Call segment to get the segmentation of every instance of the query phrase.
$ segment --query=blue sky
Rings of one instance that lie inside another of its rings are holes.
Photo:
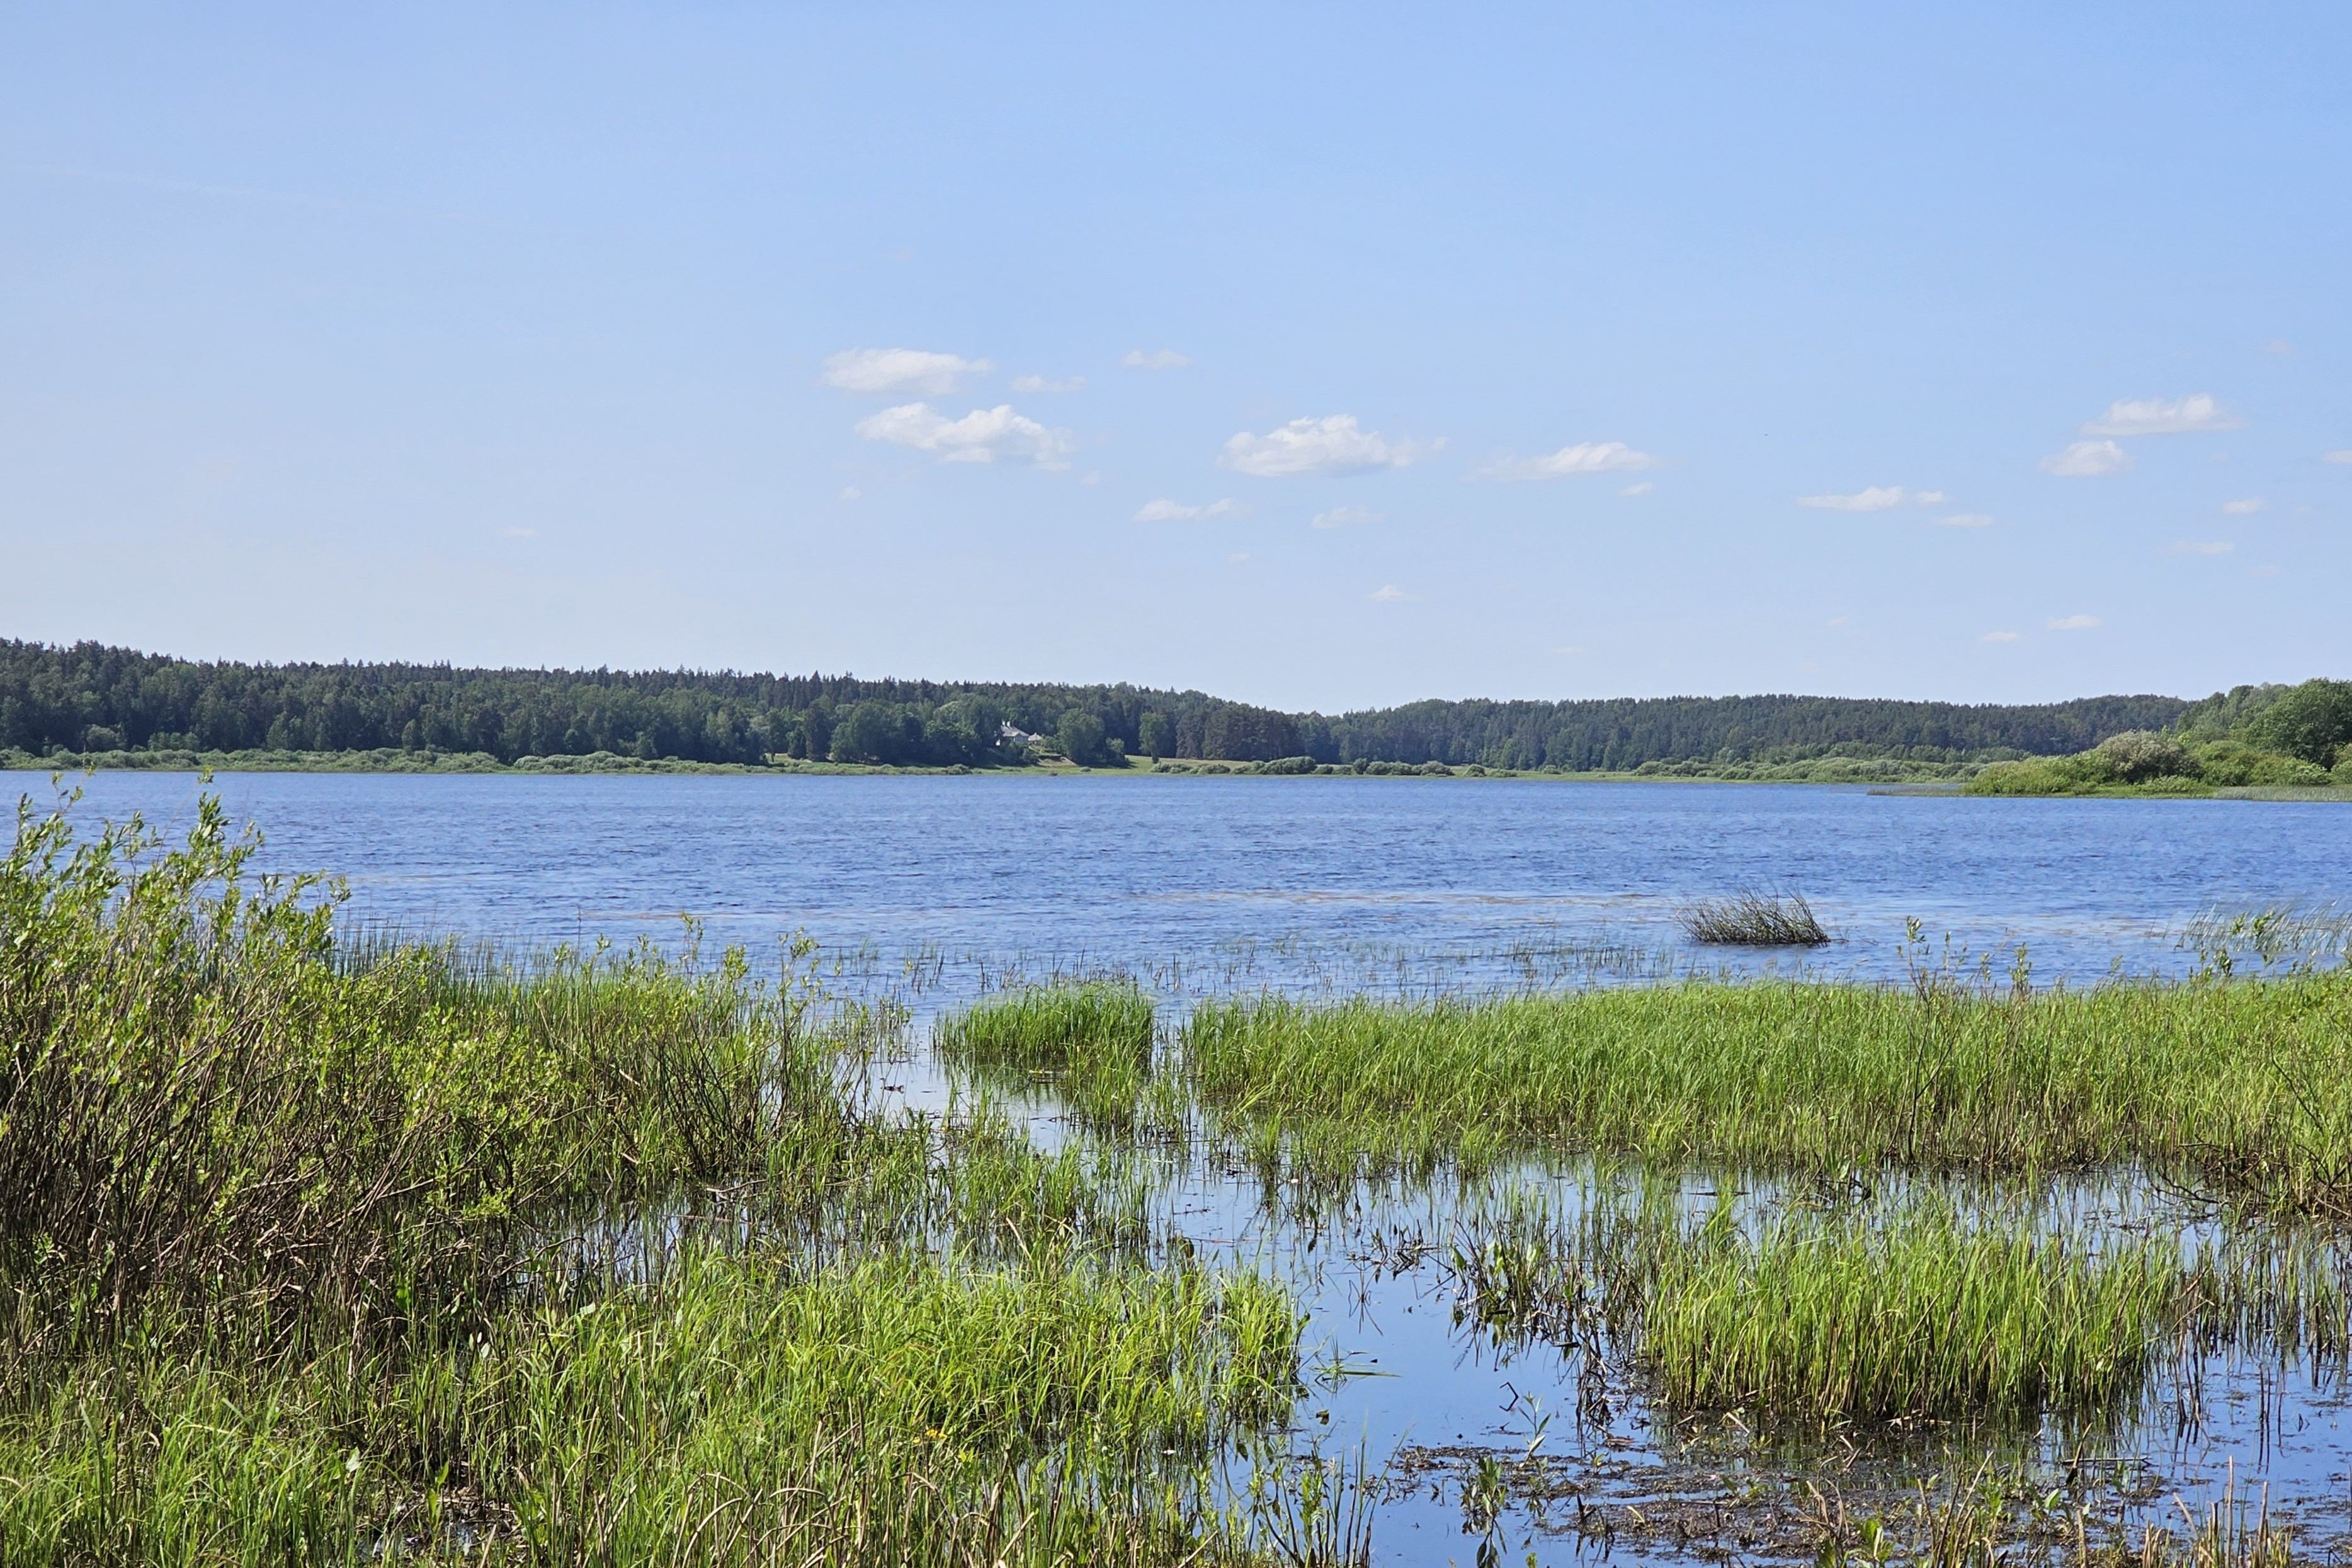
[[[1434,696],[1582,696],[1787,690],[2011,701],[2352,671],[2352,6],[1850,5],[1493,7],[30,7],[0,11],[0,634],[121,642],[199,656],[838,670],[948,678],[1129,679],[1326,710]]]

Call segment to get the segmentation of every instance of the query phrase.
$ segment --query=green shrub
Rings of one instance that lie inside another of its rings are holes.
[[[2254,747],[2232,739],[2198,747],[2199,761],[2207,783],[2231,787],[2263,786],[2310,786],[2328,784],[2330,775],[2321,768],[2300,758]]]
[[[1967,784],[1965,793],[1981,795],[2039,796],[2095,794],[2124,782],[2114,760],[2096,751],[2071,756],[1991,764]]]
[[[2111,735],[2093,750],[2114,768],[2117,775],[2126,783],[2138,783],[2158,777],[2199,776],[2200,769],[2196,759],[2177,737],[2157,731],[2131,731]]]

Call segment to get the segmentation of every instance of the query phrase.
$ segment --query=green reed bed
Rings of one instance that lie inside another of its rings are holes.
[[[1154,1006],[1150,998],[1131,985],[1098,984],[1024,986],[1001,994],[940,1020],[934,1027],[934,1047],[943,1059],[973,1069],[998,1082],[1037,1080],[1051,1082],[1081,1119],[1091,1125],[1121,1129],[1132,1123],[1150,1073],[1154,1037]]]
[[[1509,1183],[1464,1208],[1446,1252],[1457,1313],[1504,1342],[1546,1341],[1587,1357],[1588,1374],[1609,1363],[1638,1366],[1653,1392],[1681,1407],[1748,1409],[1774,1421],[1809,1423],[1921,1417],[2025,1423],[2044,1413],[2096,1425],[2126,1414],[2166,1375],[2196,1380],[2204,1352],[2252,1350],[2340,1363],[2347,1352],[2346,1257],[2336,1239],[2302,1226],[2170,1224],[1977,1188],[1909,1184],[1874,1198],[1821,1201],[1801,1190],[1716,1195],[1705,1208],[1683,1184],[1651,1173],[1602,1173],[1573,1197]]]
[[[1065,1258],[1009,1273],[897,1257],[807,1274],[760,1254],[690,1258],[656,1287],[615,1290],[582,1310],[502,1317],[476,1342],[367,1364],[329,1357],[294,1372],[151,1356],[87,1368],[0,1427],[0,1561],[341,1562],[382,1536],[431,1544],[436,1521],[469,1519],[520,1561],[665,1563],[815,1561],[985,1562],[1017,1549],[1023,1561],[1124,1559],[1129,1535],[1174,1551],[1240,1536],[1215,1510],[1203,1463],[1216,1443],[1286,1410],[1297,1381],[1297,1319],[1279,1291],[1251,1277],[1097,1268]]]
[[[1902,989],[1846,984],[1687,984],[1476,1002],[1299,1004],[1273,998],[1202,1005],[1181,1031],[1181,1068],[1225,1131],[1257,1151],[1329,1169],[1484,1162],[1507,1148],[1633,1153],[1664,1170],[1703,1162],[1833,1168],[1892,1164],[2003,1173],[2137,1161],[2197,1174],[2240,1195],[2352,1216],[2352,975],[2341,972],[2225,984],[2116,984],[2087,991],[1983,991],[1937,982]]]
[[[1250,1275],[1144,1266],[1143,1189],[1117,1157],[1076,1149],[1044,1155],[985,1107],[951,1118],[878,1118],[846,1091],[800,970],[761,982],[736,951],[707,965],[637,949],[510,964],[401,943],[338,945],[331,888],[247,876],[251,851],[207,800],[187,844],[167,850],[133,823],[78,841],[59,816],[21,812],[0,895],[0,1563],[353,1563],[395,1547],[414,1561],[1048,1563],[1240,1560],[1268,1544],[1250,1521],[1222,1512],[1207,1473],[1239,1435],[1283,1416],[1295,1387],[1298,1321],[1280,1290]]]
[[[1153,1037],[1154,1009],[1150,999],[1130,985],[1094,984],[1021,987],[992,997],[939,1022],[933,1037],[941,1056],[961,1064],[1052,1072],[1124,1062],[1139,1071],[1149,1065]]]
[[[2049,1408],[2080,1417],[2115,1415],[2143,1390],[2148,1363],[2178,1314],[2182,1294],[2178,1248],[2142,1240],[2090,1248],[2074,1237],[2031,1235],[1968,1222],[1944,1209],[1853,1217],[1790,1215],[1750,1239],[1717,1225],[1668,1251],[1648,1290],[1642,1328],[1643,1354],[1668,1399],[1686,1405],[1754,1408],[1778,1416],[1809,1418],[2031,1415]]]

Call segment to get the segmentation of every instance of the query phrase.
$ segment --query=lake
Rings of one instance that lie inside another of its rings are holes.
[[[989,973],[1122,970],[1171,994],[1265,986],[1302,991],[1466,987],[1615,981],[1723,968],[1898,978],[1906,917],[1919,920],[1932,946],[2006,975],[2021,943],[2037,983],[2185,972],[2198,962],[2179,934],[2200,912],[2336,906],[2352,894],[2352,812],[2324,803],[1994,799],[1888,795],[1845,787],[1402,779],[907,776],[460,776],[231,774],[215,784],[234,816],[265,832],[268,868],[334,871],[350,879],[352,920],[415,934],[459,933],[530,946],[594,938],[677,940],[682,912],[701,918],[711,939],[761,946],[799,929],[878,976],[929,965],[950,996]],[[1689,948],[1673,918],[1689,901],[1750,888],[1805,893],[1841,941],[1802,957]],[[188,819],[198,786],[192,774],[121,773],[86,780],[83,816],[142,814],[167,827]],[[49,801],[47,774],[8,774],[11,792]]]
[[[2182,935],[2200,916],[2285,906],[2323,913],[2352,893],[2352,812],[2324,804],[1981,800],[1802,786],[1255,778],[235,775],[216,783],[231,813],[267,834],[266,867],[347,876],[352,921],[415,935],[456,934],[527,949],[596,938],[680,942],[690,913],[711,939],[761,947],[803,930],[843,961],[849,988],[905,1001],[916,1019],[1013,977],[1118,971],[1170,999],[1241,990],[1429,994],[1649,980],[1718,971],[1902,978],[1906,919],[1921,922],[1929,962],[2007,974],[2022,944],[2036,984],[2189,973],[2200,958]],[[1245,1167],[1177,1161],[1154,1195],[1155,1230],[1208,1256],[1277,1273],[1297,1294],[1317,1375],[1298,1407],[1301,1434],[1379,1471],[1378,1561],[1469,1563],[1486,1542],[1464,1520],[1481,1465],[1506,1463],[1514,1501],[1496,1536],[1518,1562],[1579,1561],[1587,1507],[1651,1528],[1616,1543],[1632,1561],[1686,1562],[1713,1551],[1664,1532],[1749,1521],[1754,1560],[1787,1559],[1816,1483],[1863,1514],[1893,1508],[1928,1479],[2026,1459],[2062,1468],[2085,1458],[2053,1425],[1993,1441],[1969,1432],[1782,1452],[1730,1426],[1701,1426],[1652,1402],[1631,1370],[1466,1321],[1451,1249],[1513,1203],[1578,1214],[1606,1176],[1572,1159],[1512,1166],[1484,1184],[1369,1186],[1335,1208],[1302,1214]],[[2336,1360],[2228,1355],[2175,1367],[2139,1415],[2087,1456],[2121,1475],[2105,1494],[2128,1520],[2158,1522],[2257,1488],[2315,1543],[2347,1544],[2336,1524],[2352,1461]],[[1688,946],[1674,917],[1689,901],[1749,888],[1803,891],[1841,940],[1803,957]],[[121,773],[89,779],[76,814],[184,825],[199,787],[190,775]],[[880,1061],[867,1091],[941,1110],[967,1089],[924,1051],[919,1026]],[[2147,1186],[2124,1172],[2061,1184],[2045,1201],[2097,1215],[2118,1235],[2152,1222]],[[1049,1089],[1013,1100],[1042,1143],[1074,1136]],[[1612,1403],[1596,1423],[1565,1420],[1605,1370]],[[47,775],[17,773],[13,790],[48,802]],[[1695,1173],[1694,1202],[1710,1199],[1716,1178]],[[1767,1183],[1741,1201],[1781,1201]]]

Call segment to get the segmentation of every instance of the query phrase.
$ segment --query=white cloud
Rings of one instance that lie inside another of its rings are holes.
[[[1554,655],[1572,657],[1580,656],[1585,651],[1582,647],[1576,645],[1559,645],[1549,647],[1548,651]]]
[[[1010,383],[1011,390],[1023,393],[1058,394],[1075,392],[1082,389],[1086,384],[1086,376],[1078,375],[1057,381],[1033,374],[1025,374],[1015,378]]]
[[[1259,477],[1283,477],[1312,474],[1343,476],[1405,467],[1444,444],[1440,441],[1426,447],[1412,443],[1391,443],[1383,435],[1360,430],[1353,415],[1338,415],[1319,418],[1297,418],[1264,436],[1238,432],[1225,443],[1220,461],[1225,467]]]
[[[992,409],[977,409],[960,419],[950,419],[921,402],[891,407],[858,422],[855,431],[861,437],[930,452],[950,462],[991,463],[1000,456],[1028,458],[1041,467],[1064,467],[1076,443],[1070,432],[1048,427],[1003,404]]]
[[[1979,640],[1987,643],[2001,644],[2017,642],[2022,639],[2022,634],[2009,630],[1989,631],[1982,635]]]
[[[1939,490],[1916,491],[1911,498],[1914,504],[1924,506],[1941,505],[1950,499],[1946,492]]]
[[[2277,576],[2281,572],[2281,568],[2274,564],[2265,564],[2251,569],[2249,575],[2255,578],[2266,578]]]
[[[1248,552],[1236,552],[1228,555],[1227,559],[1229,563],[1240,563],[1247,562],[1251,558]]]
[[[1843,627],[1848,624],[1850,617],[1844,615],[1841,615],[1829,619],[1826,624],[1829,627],[1833,628]]]
[[[2333,465],[2352,465],[2352,447],[2329,451],[2323,455],[2322,461]]]
[[[2091,615],[2079,614],[2050,618],[2046,623],[2048,629],[2061,631],[2074,631],[2098,628],[2103,623],[2099,618]]]
[[[1900,486],[1871,487],[1852,494],[1826,494],[1799,498],[1797,504],[1804,507],[1859,512],[1868,512],[1886,510],[1901,505],[1906,498],[1906,491]]]
[[[1995,521],[1990,514],[1977,513],[1960,513],[1936,520],[1937,526],[1963,529],[1974,529],[1991,526]]]
[[[510,526],[501,530],[502,536],[509,539],[523,540],[536,537],[536,531],[532,528],[521,526]]]
[[[2230,500],[2224,503],[2221,510],[2224,514],[2241,516],[2252,514],[2261,510],[2264,504],[2262,498],[2255,497]]]
[[[2134,464],[2130,454],[2113,440],[2084,440],[2073,443],[2061,452],[2043,458],[2039,466],[2043,471],[2060,477],[2100,477],[2127,469]]]
[[[1393,584],[1386,584],[1369,596],[1374,603],[1397,603],[1410,601],[1413,596],[1404,592]]]
[[[1159,371],[1190,367],[1192,363],[1188,356],[1166,348],[1148,353],[1139,349],[1132,350],[1123,356],[1119,363],[1126,368]]]
[[[1634,450],[1621,441],[1575,443],[1552,452],[1526,458],[1504,458],[1481,470],[1481,477],[1501,479],[1539,480],[1587,474],[1639,470],[1654,467],[1657,459],[1651,454]]]
[[[2262,347],[2263,353],[2278,356],[2293,356],[2296,352],[2294,344],[2286,340],[2274,338],[2264,342]]]
[[[2234,542],[2224,541],[2183,541],[2175,542],[2167,547],[2170,553],[2214,556],[2229,553],[2234,550]]]
[[[860,487],[854,485],[843,487],[839,494],[839,499],[845,501],[854,501],[861,499],[863,493]]]
[[[2084,424],[2081,433],[2090,436],[2141,436],[2217,431],[2243,427],[2245,420],[2226,414],[2210,394],[2198,394],[2177,399],[2119,400],[2111,405],[2105,417]]]
[[[1311,527],[1320,530],[1334,530],[1356,524],[1383,521],[1383,514],[1359,507],[1341,506],[1319,512],[1311,519]]]
[[[916,393],[935,396],[952,393],[961,378],[985,373],[992,368],[990,361],[969,359],[954,354],[899,348],[849,350],[828,357],[823,379],[827,385],[856,393]]]
[[[1134,517],[1138,522],[1157,522],[1248,516],[1247,507],[1231,499],[1223,499],[1205,504],[1189,505],[1168,499],[1157,499],[1144,505]]]
[[[1625,497],[1638,497],[1649,494],[1654,490],[1654,483],[1644,480],[1622,487],[1618,493]]]

